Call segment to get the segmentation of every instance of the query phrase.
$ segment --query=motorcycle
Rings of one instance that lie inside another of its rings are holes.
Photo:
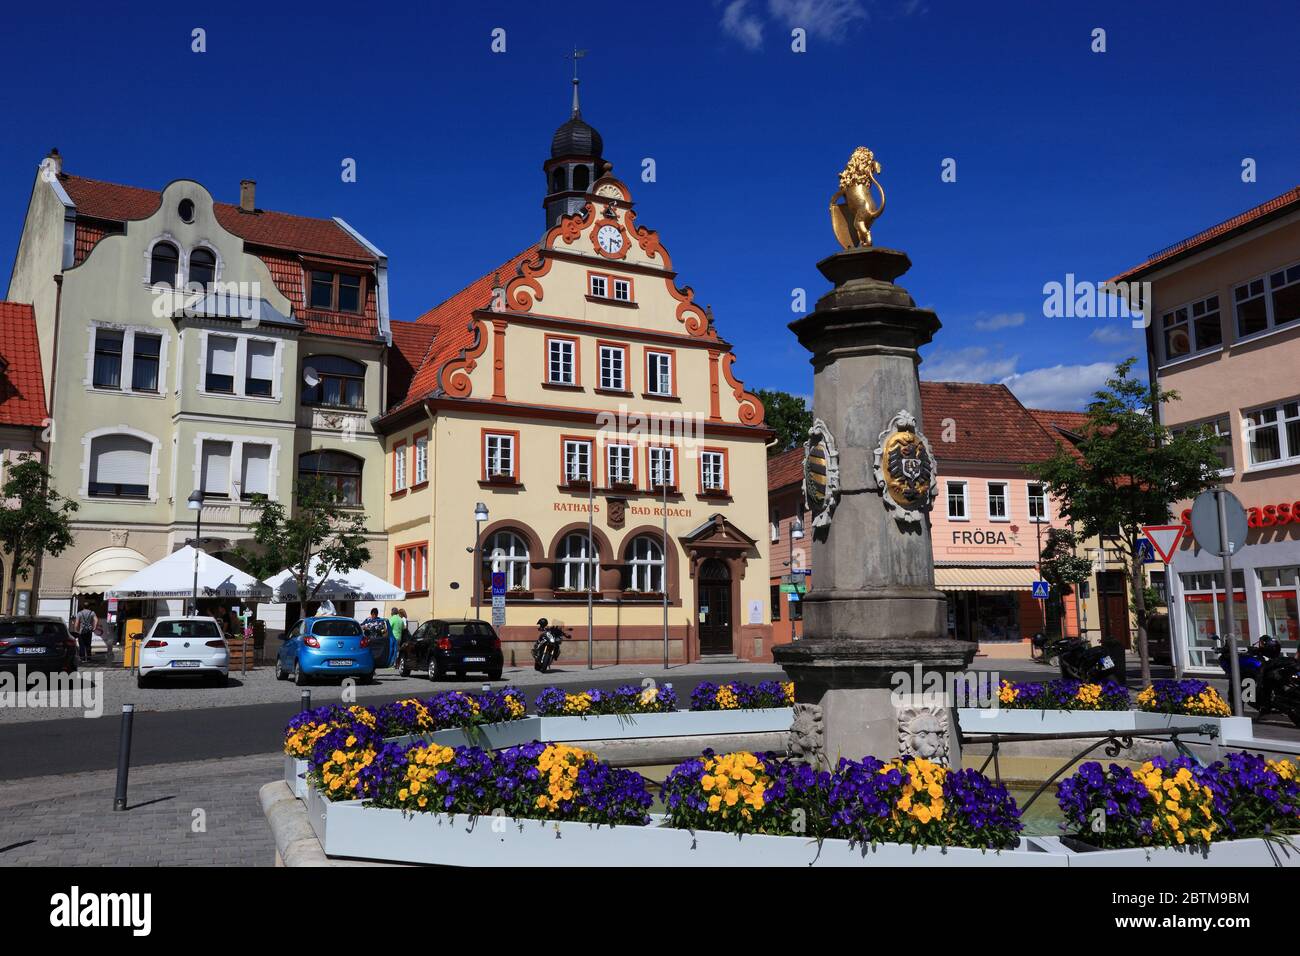
[[[1062,678],[1095,683],[1114,678],[1117,669],[1114,660],[1102,647],[1090,645],[1084,638],[1060,638],[1044,647],[1044,657],[1050,663],[1054,658],[1059,666]]]
[[[565,634],[558,625],[549,625],[547,619],[543,618],[538,621],[539,634],[532,648],[532,653],[536,670],[541,673],[546,673],[551,665],[560,655],[561,644],[565,639]]]
[[[1244,701],[1251,704],[1261,717],[1274,712],[1283,714],[1300,727],[1300,666],[1295,659],[1285,655],[1279,642],[1264,634],[1257,643],[1238,650],[1238,666]],[[1231,661],[1226,643],[1216,634],[1213,644],[1218,653],[1218,661],[1225,675],[1231,676]]]

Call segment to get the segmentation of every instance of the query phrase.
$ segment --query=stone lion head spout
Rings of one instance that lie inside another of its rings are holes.
[[[872,246],[871,225],[882,214],[885,202],[884,190],[876,177],[883,169],[872,151],[863,145],[854,150],[839,177],[839,190],[831,197],[830,208],[833,230],[844,249]],[[872,193],[873,185],[880,195],[877,203]]]

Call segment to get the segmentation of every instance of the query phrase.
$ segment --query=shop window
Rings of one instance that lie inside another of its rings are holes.
[[[1263,626],[1264,632],[1279,641],[1286,652],[1295,655],[1300,648],[1300,580],[1300,568],[1294,567],[1259,569],[1258,574],[1261,587],[1264,607]]]
[[[1218,650],[1214,647],[1215,637],[1222,635],[1226,617],[1226,599],[1222,573],[1191,573],[1181,575],[1183,591],[1183,608],[1189,667],[1217,669]],[[1244,585],[1244,573],[1236,570],[1233,574],[1233,609],[1234,631],[1240,641],[1250,641],[1250,635]]]

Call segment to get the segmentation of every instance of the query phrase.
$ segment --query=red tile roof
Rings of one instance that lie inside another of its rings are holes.
[[[1147,260],[1112,278],[1111,282],[1126,281],[1152,271],[1160,265],[1176,259],[1185,257],[1194,251],[1245,229],[1258,221],[1285,212],[1290,205],[1300,208],[1300,186],[1296,186],[1284,193],[1248,210],[1151,255]]]
[[[356,261],[374,262],[374,255],[333,220],[312,218],[265,210],[248,213],[233,204],[214,202],[215,215],[222,226],[251,244]],[[99,219],[122,221],[143,219],[153,214],[160,205],[162,194],[158,191],[89,179],[69,174],[60,174],[60,181],[77,207],[78,214]]]
[[[389,352],[388,365],[388,406],[393,407],[404,401],[415,373],[421,367],[431,345],[439,330],[439,326],[428,323],[394,321],[389,324],[392,337],[392,348]]]
[[[802,482],[803,476],[803,459],[804,451],[801,445],[773,456],[767,460],[768,488],[770,493]]]
[[[1078,436],[1083,436],[1083,428],[1088,420],[1088,414],[1081,412],[1057,410],[1029,409],[1030,413],[1045,427],[1071,433]]]
[[[923,416],[923,428],[937,459],[995,464],[1025,464],[1046,460],[1056,453],[1056,440],[1004,385],[968,383],[921,381],[920,385]],[[949,434],[954,440],[944,441]]]
[[[434,327],[436,331],[422,362],[416,370],[404,400],[395,405],[394,409],[425,398],[439,386],[438,376],[443,364],[474,343],[474,334],[469,321],[474,310],[487,308],[491,303],[491,291],[498,283],[503,285],[516,275],[522,263],[535,257],[539,248],[535,244],[522,251],[495,269],[487,273],[419,317],[417,323]]]
[[[40,350],[33,307],[26,304],[0,302],[0,357],[7,364],[0,376],[0,424],[43,428],[47,418],[47,409],[44,389]]]

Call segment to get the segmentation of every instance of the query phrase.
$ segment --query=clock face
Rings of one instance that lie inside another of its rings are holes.
[[[597,241],[601,250],[609,254],[617,254],[623,247],[623,236],[620,229],[612,225],[604,225],[597,231]]]

